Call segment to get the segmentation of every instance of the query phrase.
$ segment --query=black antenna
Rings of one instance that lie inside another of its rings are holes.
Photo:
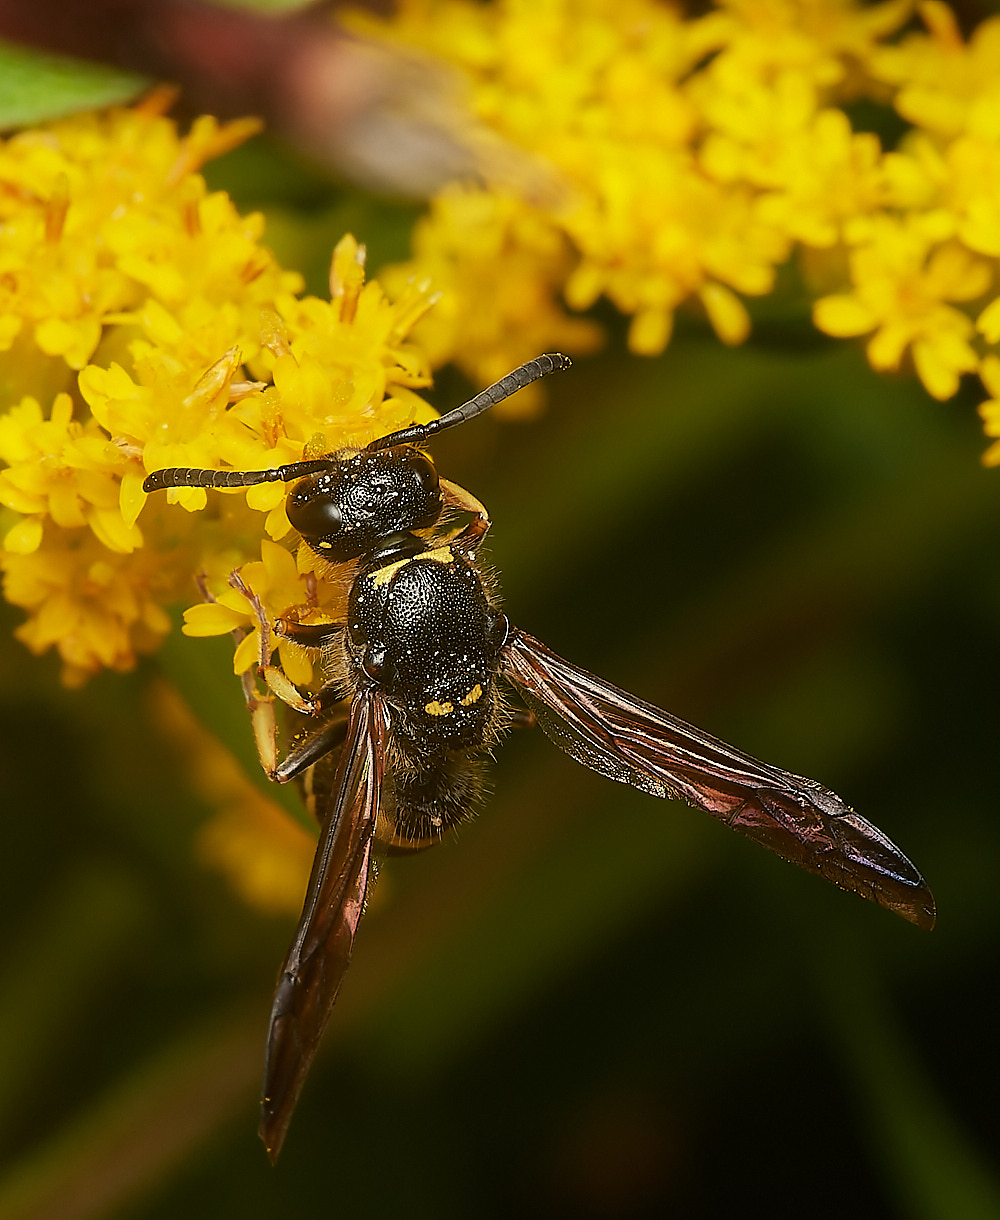
[[[523,364],[455,409],[426,424],[414,425],[373,441],[366,448],[371,452],[406,443],[420,443],[438,432],[469,420],[486,411],[522,388],[548,374],[569,368],[572,360],[560,353],[546,353]],[[178,487],[194,487],[222,489],[243,487],[278,481],[286,482],[332,469],[336,464],[331,457],[301,461],[261,471],[247,472],[190,468],[168,468],[153,472],[144,481],[143,490],[147,493]]]
[[[249,486],[267,482],[281,481],[285,482],[332,469],[336,463],[328,458],[296,462],[262,471],[247,472],[190,468],[167,468],[153,472],[144,481],[143,490],[148,493],[175,487],[198,487],[222,489]]]
[[[376,451],[400,444],[420,442],[441,431],[472,419],[510,396],[518,390],[550,373],[567,369],[571,366],[571,359],[560,353],[546,353],[523,364],[458,407],[435,420],[426,424],[414,425],[371,442],[367,447],[368,451]]]

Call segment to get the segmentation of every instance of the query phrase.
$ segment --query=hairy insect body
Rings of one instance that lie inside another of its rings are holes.
[[[352,588],[343,643],[349,682],[357,690],[375,685],[385,697],[391,720],[394,809],[378,830],[398,850],[412,850],[431,845],[471,813],[482,791],[483,754],[491,747],[508,718],[496,688],[500,651],[507,637],[507,622],[473,563],[455,548],[409,535],[417,552],[387,564],[363,563]]]

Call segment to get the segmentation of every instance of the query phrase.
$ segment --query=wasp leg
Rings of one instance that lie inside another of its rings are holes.
[[[303,696],[278,667],[268,666],[263,675],[271,695],[261,696],[252,680],[252,695],[247,697],[259,759],[268,777],[278,783],[284,783],[300,774],[321,757],[341,744],[346,730],[346,711],[334,712],[331,718],[292,750],[279,765],[277,758],[277,723],[274,710],[275,696],[295,711],[313,718],[322,715],[332,707],[343,702],[342,684],[335,680],[325,683],[311,699]]]
[[[230,574],[228,580],[229,585],[243,595],[250,604],[257,622],[259,651],[258,668],[262,673],[269,666],[271,653],[270,639],[271,635],[271,626],[262,603],[259,598],[243,580],[238,570],[234,570]]]
[[[342,684],[336,680],[327,681],[314,696],[308,699],[302,696],[279,668],[269,665],[263,672],[269,689],[293,709],[308,715],[316,716],[343,700]],[[277,619],[273,625],[274,634],[307,648],[318,649],[327,647],[342,635],[345,626],[341,623],[302,624],[290,619]]]
[[[269,777],[273,777],[277,762],[277,724],[274,712],[274,696],[261,694],[252,673],[248,671],[240,675],[246,707],[250,716],[255,746],[262,769]],[[247,597],[253,607],[259,623],[267,621],[260,602],[242,580],[237,571],[230,573],[229,583]],[[203,599],[206,603],[213,603],[217,600],[208,588],[204,575],[198,575],[196,582]],[[236,628],[231,633],[235,647],[239,646],[248,633],[245,628]],[[269,637],[261,630],[260,636],[263,641]]]
[[[325,648],[341,635],[344,629],[343,623],[329,623],[303,624],[291,619],[280,618],[275,621],[272,628],[274,633],[306,648],[317,649]]]
[[[316,714],[312,701],[305,698],[277,667],[271,665],[271,625],[263,605],[259,598],[243,580],[237,569],[229,575],[229,584],[247,599],[257,621],[259,649],[257,668],[270,691],[285,703],[304,714]],[[246,672],[243,676],[244,693],[254,722],[254,730],[262,763],[266,772],[272,776],[275,756],[275,751],[269,748],[262,749],[262,734],[268,731],[266,724],[257,725],[258,710],[270,697],[260,695],[252,678]],[[232,633],[238,644],[247,634],[238,630]],[[266,721],[267,715],[265,711],[262,715]],[[272,710],[270,720],[274,719]]]
[[[271,664],[271,632],[307,647],[317,648],[328,642],[342,630],[341,624],[304,625],[280,619],[272,628],[261,600],[243,580],[238,571],[232,571],[228,583],[247,599],[256,618],[260,648],[257,669],[270,693],[262,695],[252,674],[248,671],[241,676],[245,701],[250,714],[256,750],[263,770],[274,781],[285,782],[299,771],[295,770],[284,772],[277,756],[278,730],[274,707],[275,697],[300,714],[315,717],[342,698],[339,684],[327,682],[313,698],[303,695],[278,666]],[[247,633],[242,628],[231,632],[237,647]],[[215,600],[201,581],[202,596],[211,601]]]
[[[491,523],[487,510],[477,498],[464,489],[448,480],[441,478],[440,485],[445,504],[461,511],[475,513],[476,516],[449,544],[468,556],[476,551],[491,527]]]
[[[294,710],[311,718],[321,715],[343,700],[343,691],[340,683],[335,681],[326,682],[312,698],[304,697],[277,666],[268,666],[263,675],[270,694],[262,696],[253,677],[248,673],[242,676],[245,698],[250,713],[257,753],[263,769],[270,779],[283,784],[296,776],[316,759],[300,762],[307,746],[316,738],[316,757],[334,748],[342,740],[343,730],[341,725],[341,737],[331,736],[325,750],[317,749],[322,734],[329,733],[337,719],[324,725],[292,751],[282,763],[278,764],[277,751],[278,730],[274,707],[276,697]]]
[[[348,721],[348,710],[346,705],[333,712],[327,722],[290,750],[283,762],[276,768],[273,778],[279,783],[285,783],[300,775],[319,760],[342,744],[346,736]]]

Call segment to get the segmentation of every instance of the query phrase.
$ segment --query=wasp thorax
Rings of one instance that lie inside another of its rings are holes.
[[[376,548],[384,536],[432,526],[440,516],[443,505],[437,472],[431,460],[413,445],[402,445],[380,451],[343,451],[330,469],[301,480],[292,487],[285,505],[290,523],[316,551],[333,560],[342,561],[360,556]]]

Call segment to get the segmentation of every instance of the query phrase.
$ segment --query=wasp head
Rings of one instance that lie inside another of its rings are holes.
[[[393,534],[431,527],[438,519],[444,507],[437,472],[431,459],[414,445],[404,444],[381,450],[344,450],[335,455],[329,468],[298,481],[287,496],[286,510],[290,523],[316,552],[338,563],[356,558],[376,549],[381,540]]]

